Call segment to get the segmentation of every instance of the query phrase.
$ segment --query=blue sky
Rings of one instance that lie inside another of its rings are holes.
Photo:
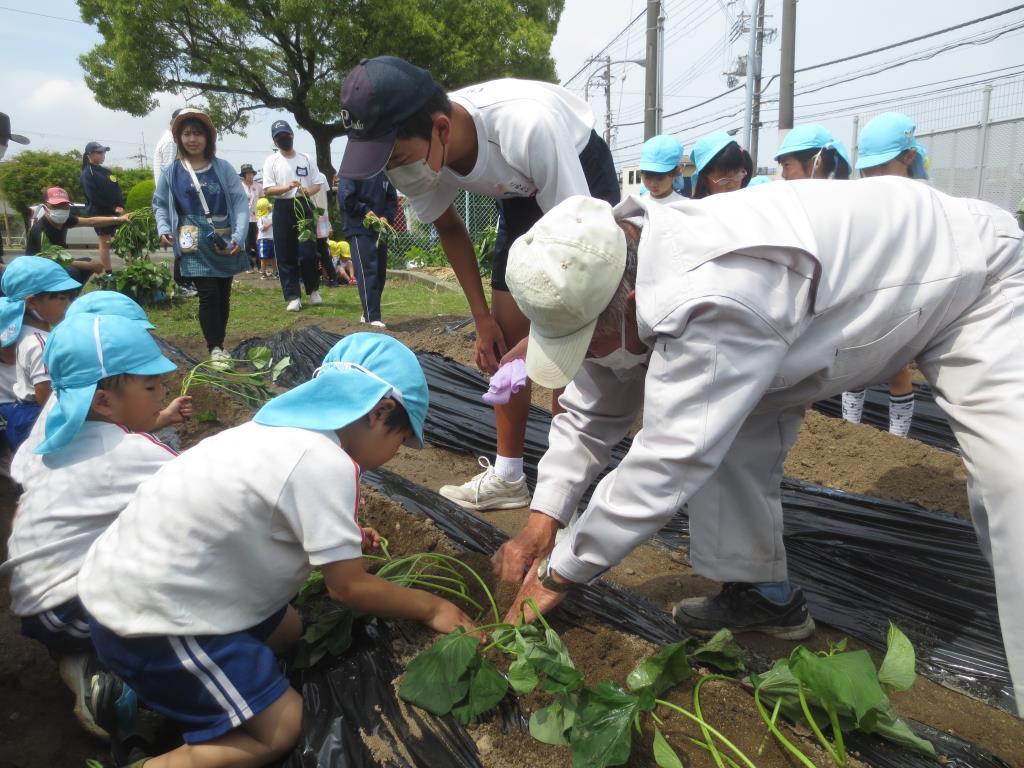
[[[71,0],[54,0],[46,5],[20,0],[0,0],[0,109],[12,116],[13,129],[32,138],[32,147],[57,150],[80,149],[93,138],[109,144],[111,164],[133,165],[144,144],[149,155],[173,108],[180,105],[180,99],[167,94],[158,109],[143,119],[97,106],[84,82],[76,59],[99,41],[95,29],[81,23],[18,12],[79,19],[77,4]],[[988,44],[961,48],[863,79],[849,80],[851,73],[987,30],[1006,29],[1024,21],[1024,11],[959,31],[797,77],[797,89],[836,80],[838,84],[796,99],[796,117],[827,112],[848,112],[820,118],[841,140],[851,141],[853,97],[867,102],[900,88],[894,98],[943,87],[943,82],[1004,68],[1024,69],[1020,29]],[[871,0],[841,3],[834,0],[804,0],[798,6],[797,67],[806,66],[885,45],[1010,7],[1006,0],[975,0],[971,3]],[[722,71],[747,50],[744,36],[730,45],[725,35],[743,5],[722,0],[666,0],[665,109],[667,114],[721,93],[726,87]],[[565,81],[645,7],[645,0],[568,0],[552,50],[560,79]],[[740,118],[728,115],[742,107],[741,91],[698,110],[664,121],[687,146],[702,132],[739,126]],[[255,118],[247,136],[223,136],[217,153],[237,165],[249,161],[258,167],[270,148],[269,125],[280,114],[267,111]],[[615,64],[612,97],[613,123],[642,121],[643,67]],[[615,60],[643,57],[643,22],[639,22],[607,51]],[[618,162],[627,162],[637,153],[641,126],[617,127],[613,147]],[[770,123],[761,131],[761,164],[768,162],[776,144],[776,127]],[[765,79],[778,71],[779,40],[765,46]],[[601,132],[605,118],[603,91],[592,86],[589,97]],[[780,27],[782,0],[767,0],[768,27]],[[296,148],[312,153],[312,140],[299,132]],[[582,97],[587,71],[570,84]],[[336,140],[332,153],[337,163],[345,142]],[[765,120],[774,120],[774,109],[766,107]],[[773,83],[765,98],[778,95]],[[8,157],[19,149],[13,144]],[[690,127],[707,119],[707,125]]]

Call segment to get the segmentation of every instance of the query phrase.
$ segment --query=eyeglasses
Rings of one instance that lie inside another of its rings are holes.
[[[747,175],[747,171],[744,169],[740,169],[732,173],[717,178],[709,179],[711,183],[717,186],[737,185],[741,184],[743,180]]]

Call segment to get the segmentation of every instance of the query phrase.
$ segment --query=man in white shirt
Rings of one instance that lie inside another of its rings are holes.
[[[170,124],[158,141],[155,148],[153,158],[153,168],[154,182],[158,183],[163,172],[174,160],[176,157],[177,148],[170,127],[182,109],[175,109],[172,113]]]
[[[322,186],[315,181],[320,174],[315,162],[309,155],[294,150],[294,133],[288,121],[279,120],[272,123],[271,134],[278,151],[265,159],[262,175],[263,194],[274,202],[272,211],[275,254],[287,311],[300,311],[302,306],[300,295],[300,276],[311,304],[318,305],[322,303],[315,237],[316,218],[311,199]],[[308,239],[299,240],[300,230],[307,230],[312,234]]]
[[[507,291],[506,266],[509,246],[553,206],[572,195],[592,195],[617,204],[619,197],[617,176],[608,146],[594,131],[594,115],[587,104],[568,91],[550,83],[505,79],[473,85],[447,95],[427,71],[396,57],[382,56],[362,62],[347,75],[341,94],[341,118],[348,131],[348,142],[339,172],[343,179],[367,179],[384,170],[395,188],[405,195],[420,220],[434,224],[445,252],[466,295],[476,326],[476,358],[479,368],[493,375],[508,349],[525,337],[530,325]],[[464,484],[443,486],[440,493],[463,507],[478,510],[526,507],[530,498],[522,468],[523,445],[531,395],[527,385],[506,404],[496,406],[497,450],[494,466],[484,457],[485,470]],[[453,203],[462,189],[496,199],[500,216],[492,270],[492,307],[488,309],[470,236]]]
[[[495,556],[495,567],[506,580],[527,577],[518,600],[533,595],[542,613],[558,603],[568,583],[588,582],[616,564],[688,503],[691,563],[698,574],[726,584],[716,597],[681,600],[674,608],[675,621],[690,633],[709,634],[723,627],[799,639],[814,631],[802,594],[788,583],[779,485],[784,458],[795,440],[807,405],[855,386],[875,384],[916,358],[959,440],[969,477],[969,498],[981,548],[993,565],[1004,642],[1019,706],[1024,711],[1024,575],[1018,564],[1024,541],[1020,391],[1024,390],[1024,285],[1023,234],[1008,213],[981,201],[953,198],[904,179],[869,179],[850,185],[808,179],[663,206],[632,197],[613,210],[592,199],[573,198],[551,212],[512,248],[510,289],[532,323],[526,359],[531,378],[552,387],[568,383],[540,469],[529,524]],[[568,523],[584,491],[607,464],[610,451],[640,415],[644,424],[621,463],[598,484],[586,511],[556,545],[555,531]]]

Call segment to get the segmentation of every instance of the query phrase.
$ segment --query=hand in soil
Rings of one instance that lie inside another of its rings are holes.
[[[460,627],[468,633],[475,629],[475,625],[470,617],[452,603],[437,597],[437,603],[431,616],[424,623],[439,633],[445,635]],[[485,639],[480,636],[480,640]]]
[[[509,610],[504,618],[505,623],[514,624],[518,623],[520,615],[520,606],[522,606],[522,614],[525,622],[533,622],[537,617],[532,605],[535,605],[537,610],[544,616],[548,616],[567,596],[568,592],[557,592],[546,589],[539,581],[536,574],[536,563],[534,563],[527,575]],[[527,603],[532,599],[533,603]]]
[[[538,561],[550,553],[553,548],[559,525],[557,521],[543,513],[532,512],[526,526],[515,536],[502,545],[491,559],[494,574],[501,580],[512,582],[521,582],[531,567],[535,570]]]

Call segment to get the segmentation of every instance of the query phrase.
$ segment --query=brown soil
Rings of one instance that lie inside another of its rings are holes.
[[[851,425],[810,412],[786,467],[787,475],[851,491],[913,502],[967,516],[963,468],[958,457],[860,425]],[[0,768],[48,768],[52,766],[82,766],[86,758],[105,759],[106,749],[81,732],[71,716],[71,698],[57,676],[55,666],[38,644],[20,637],[16,618],[0,610]],[[896,710],[977,743],[1015,766],[1024,766],[1024,722],[921,678],[910,692],[893,697]],[[608,576],[665,608],[685,596],[712,594],[718,587],[691,572],[684,554],[641,546]],[[555,622],[579,667],[591,678],[608,677],[622,681],[634,663],[651,650],[647,644],[592,621],[576,627],[561,623]],[[522,734],[503,734],[495,722],[470,728],[486,766],[517,768],[570,765],[568,750],[540,745]],[[706,718],[754,756],[763,733],[748,694],[736,686],[714,684],[706,689],[703,701]],[[402,450],[388,468],[430,488],[464,480],[479,470],[474,457],[427,447],[421,451]],[[364,511],[401,552],[449,546],[431,523],[413,518],[378,495],[367,492]],[[470,329],[442,336],[443,325],[458,318],[429,318],[391,322],[387,332],[414,348],[439,352],[466,364],[473,365],[472,343],[464,338]],[[196,411],[216,410],[217,423],[184,425],[179,431],[185,448],[208,435],[249,418],[246,409],[230,398],[195,390]],[[793,644],[742,635],[740,641],[755,652],[774,657],[788,654]],[[486,518],[510,534],[518,530],[528,515],[527,509],[485,514]],[[0,481],[0,531],[8,531],[16,497],[10,482]],[[668,718],[664,730],[672,745],[686,744],[685,735],[695,734],[677,718]],[[760,766],[790,765],[770,740],[764,754],[753,759]],[[428,632],[414,632],[402,655],[409,658],[433,638]],[[838,633],[822,626],[810,646],[823,648],[839,639]],[[829,763],[802,734],[791,734],[819,766]],[[686,746],[686,765],[713,765],[705,752]],[[319,325],[343,334],[366,328],[340,319]],[[633,766],[654,766],[644,755],[648,747],[636,741]],[[170,340],[198,357],[204,350],[193,339]],[[684,684],[672,697],[689,707],[690,689]],[[544,408],[550,405],[550,393],[538,389],[532,399]],[[0,609],[7,605],[7,579],[0,579]],[[489,572],[485,558],[467,558],[482,573]],[[513,599],[510,589],[499,590],[499,601],[506,605]],[[526,696],[523,707],[537,706],[539,701]]]

